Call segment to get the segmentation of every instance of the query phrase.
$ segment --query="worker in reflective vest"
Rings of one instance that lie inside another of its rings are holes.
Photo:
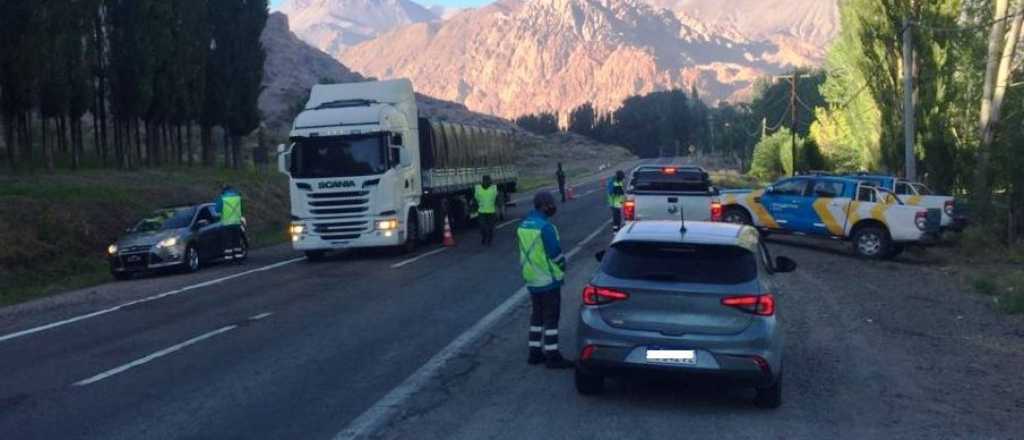
[[[528,364],[535,365],[543,363],[549,368],[558,369],[571,368],[573,364],[561,356],[558,345],[561,295],[561,288],[566,268],[566,259],[562,252],[557,229],[549,220],[557,211],[555,197],[547,191],[541,191],[534,196],[534,210],[530,212],[517,229],[517,238],[523,277],[530,295],[532,307],[528,341],[529,351]]]
[[[242,206],[242,196],[237,190],[230,186],[224,186],[221,194],[216,203],[215,212],[220,216],[220,220],[223,230],[222,240],[225,260],[240,260],[244,257],[245,251],[242,236],[242,221],[243,215]]]
[[[613,230],[618,231],[622,224],[622,216],[621,211],[625,198],[624,185],[625,173],[619,169],[613,179],[609,180],[607,187],[607,196],[608,204],[612,212]]]
[[[498,188],[493,184],[490,175],[485,175],[482,179],[482,183],[475,186],[474,196],[478,209],[478,219],[480,227],[482,244],[489,247],[493,242],[495,226],[495,219],[497,211],[497,205],[499,193]]]

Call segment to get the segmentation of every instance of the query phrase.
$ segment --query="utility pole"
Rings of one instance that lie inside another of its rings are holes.
[[[796,141],[797,125],[797,104],[796,100],[797,96],[796,91],[799,72],[795,68],[791,81],[791,95],[790,99],[791,119],[791,175],[796,175],[797,155]]]
[[[762,122],[761,139],[762,140],[766,137],[767,125],[767,118],[766,116],[762,118]]]
[[[912,22],[909,17],[904,20],[903,31],[903,46],[902,50],[904,107],[905,157],[905,179],[916,182],[916,157],[914,151],[915,129],[915,112],[913,98],[913,58],[912,35]]]

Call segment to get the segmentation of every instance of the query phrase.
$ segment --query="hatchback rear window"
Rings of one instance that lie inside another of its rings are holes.
[[[703,172],[693,169],[673,169],[668,172],[664,170],[644,170],[635,172],[631,181],[632,190],[639,191],[689,192],[708,192],[710,183]]]
[[[635,242],[622,242],[608,250],[602,262],[602,272],[617,278],[658,281],[709,284],[739,284],[753,280],[758,275],[756,256],[744,248],[732,246]]]

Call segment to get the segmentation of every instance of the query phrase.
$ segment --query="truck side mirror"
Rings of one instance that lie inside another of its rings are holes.
[[[291,151],[279,151],[283,145],[279,146],[278,163],[278,171],[284,174],[290,175],[291,163]]]
[[[287,146],[284,144],[279,144],[277,147],[277,153],[280,154],[285,153],[287,149]]]

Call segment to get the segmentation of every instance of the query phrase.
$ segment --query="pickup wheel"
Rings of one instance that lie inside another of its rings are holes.
[[[736,207],[728,207],[724,212],[722,218],[723,222],[736,224],[753,225],[751,217],[744,209]]]
[[[864,226],[855,231],[852,238],[854,250],[858,256],[870,259],[883,259],[891,256],[891,242],[888,232],[883,228],[876,226]]]

